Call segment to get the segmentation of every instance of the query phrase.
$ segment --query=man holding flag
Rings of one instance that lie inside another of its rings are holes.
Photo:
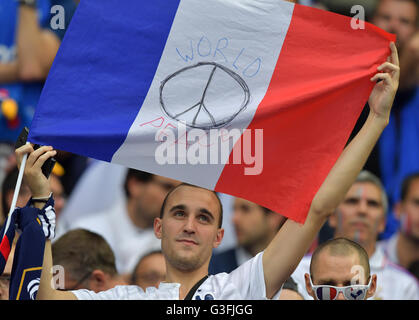
[[[37,299],[202,299],[257,299],[276,298],[283,284],[289,277],[307,251],[323,224],[341,201],[359,173],[382,132],[388,123],[391,109],[399,81],[399,61],[395,44],[391,42],[391,57],[377,68],[378,72],[370,80],[376,83],[369,97],[370,114],[362,129],[341,154],[312,200],[304,225],[290,219],[285,222],[275,237],[265,250],[229,274],[224,273],[207,277],[208,266],[213,248],[217,247],[222,240],[224,231],[221,227],[222,215],[222,207],[215,193],[206,189],[186,184],[182,184],[169,193],[164,202],[160,218],[155,218],[154,229],[156,236],[162,240],[162,250],[165,257],[167,272],[166,281],[160,284],[159,288],[145,291],[135,286],[121,286],[99,293],[83,290],[67,292],[53,290],[51,286],[51,271],[52,264],[50,240],[46,240],[43,267]],[[52,147],[45,146],[34,151],[31,145],[26,145],[16,150],[19,165],[25,154],[29,154],[25,169],[25,177],[34,197],[46,199],[51,196],[48,182],[41,170],[42,164],[56,153]],[[298,203],[299,198],[290,200]],[[34,206],[43,207],[39,202]]]

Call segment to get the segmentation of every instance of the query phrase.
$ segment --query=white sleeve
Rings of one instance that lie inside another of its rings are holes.
[[[266,290],[262,258],[263,256],[263,252],[260,252],[254,257],[243,264],[231,272],[228,277],[228,281],[232,283],[236,288],[239,292],[242,299],[261,300],[268,299],[266,296]],[[278,297],[280,293],[281,287],[275,295],[274,294],[274,299]]]
[[[111,289],[97,293],[93,291],[85,289],[76,290],[71,292],[75,295],[78,300],[133,300],[131,299],[139,300],[146,299],[144,292],[140,287],[131,285],[120,285],[122,286],[117,286]]]
[[[79,300],[106,300],[103,298],[101,298],[101,296],[93,291],[85,289],[79,289],[81,290],[77,290],[71,291],[76,297]]]
[[[412,277],[410,280],[408,277],[408,280],[406,284],[405,292],[403,294],[403,299],[406,300],[419,300],[419,285],[418,281],[414,278]]]
[[[80,290],[71,291],[77,298],[79,300],[118,300],[121,298],[116,295],[116,294],[113,289],[97,293],[91,290],[84,289],[80,289]]]

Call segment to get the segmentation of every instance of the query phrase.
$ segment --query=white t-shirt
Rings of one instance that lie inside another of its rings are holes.
[[[117,269],[119,273],[131,273],[140,258],[148,252],[161,249],[161,241],[155,237],[153,228],[142,229],[135,226],[130,219],[126,207],[125,201],[119,201],[113,206],[102,212],[89,215],[77,220],[72,223],[71,229],[79,228],[83,228],[101,235],[110,245],[115,255]]]
[[[266,300],[266,292],[262,260],[263,251],[230,273],[222,273],[214,275],[210,275],[198,288],[193,296],[193,300]],[[179,300],[179,295],[180,283],[160,283],[159,288],[151,287],[147,288],[146,291],[137,286],[118,286],[109,290],[97,293],[85,289],[72,291],[79,300]],[[273,299],[279,297],[280,291],[279,290]]]
[[[381,248],[377,247],[374,253],[370,259],[370,264],[371,274],[377,274],[377,287],[375,295],[369,299],[376,300],[419,300],[419,285],[415,278],[405,270],[389,261]],[[292,275],[292,278],[297,282],[299,291],[306,300],[314,300],[307,292],[304,278],[304,274],[309,272],[311,259],[311,255],[306,255],[302,260]]]
[[[386,255],[392,263],[399,264],[399,260],[397,254],[397,243],[399,234],[395,233],[390,239],[378,242],[378,244],[384,251]]]

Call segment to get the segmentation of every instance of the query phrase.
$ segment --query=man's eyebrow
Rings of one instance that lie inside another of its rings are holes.
[[[344,199],[345,201],[360,200],[360,198],[361,197],[357,196],[353,195],[355,196],[350,196]]]
[[[214,215],[207,209],[205,208],[200,208],[199,212],[201,213],[208,214],[206,215],[210,216],[211,219],[214,219]]]
[[[318,283],[314,285],[323,285],[338,286],[338,281],[337,281],[333,279],[324,279],[317,281]],[[347,286],[351,285],[351,280],[347,280],[343,282],[344,287],[345,286]]]
[[[321,279],[320,281],[319,279],[315,285],[327,285],[336,286],[336,281],[332,279]]]
[[[186,206],[182,204],[178,204],[180,205],[176,205],[171,208],[170,208],[169,212],[172,212],[177,210],[181,210],[186,211]]]
[[[344,199],[344,201],[360,201],[361,199],[361,197],[357,196],[353,195],[355,196],[351,196]],[[369,202],[380,204],[381,204],[380,200],[379,200],[372,198],[368,197],[365,199]]]
[[[368,203],[371,203],[381,205],[381,202],[379,200],[373,199],[367,199]]]
[[[186,211],[187,207],[187,206],[183,204],[179,204],[170,208],[169,212],[173,212],[177,210],[179,210]],[[204,208],[200,208],[199,211],[199,213],[208,215],[211,219],[215,219],[214,216],[208,209]]]

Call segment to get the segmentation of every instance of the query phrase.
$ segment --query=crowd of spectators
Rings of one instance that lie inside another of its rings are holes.
[[[419,139],[419,3],[414,0],[339,1],[317,0],[300,0],[301,4],[352,16],[351,7],[361,5],[365,10],[366,20],[389,32],[396,33],[401,70],[400,86],[393,107],[389,125],[384,131],[360,175],[336,211],[329,219],[294,273],[284,286],[280,299],[310,299],[319,297],[312,283],[313,277],[312,255],[316,248],[321,248],[325,265],[328,260],[362,251],[355,245],[362,247],[368,257],[371,274],[376,274],[373,291],[368,291],[368,299],[419,299]],[[159,217],[160,209],[167,194],[182,182],[171,179],[90,159],[60,150],[55,157],[57,162],[50,177],[50,185],[54,196],[57,219],[57,235],[52,247],[54,265],[61,265],[65,271],[65,281],[56,283],[57,289],[69,290],[85,288],[97,292],[122,284],[138,285],[145,290],[148,286],[157,286],[164,279],[166,270],[160,240],[155,237],[153,229],[154,218]],[[0,5],[0,162],[1,206],[0,226],[6,221],[18,175],[14,150],[15,141],[24,126],[30,126],[32,116],[54,58],[78,4],[76,0],[43,0],[31,1],[1,0]],[[265,249],[286,220],[283,216],[247,200],[220,194],[223,210],[223,221],[226,231],[224,243],[214,251],[208,273],[230,272]],[[9,261],[0,280],[0,299],[8,299],[7,287],[10,275],[11,261]],[[51,25],[54,14],[51,8],[57,5],[64,9],[64,28],[57,28]],[[24,206],[32,194],[24,181],[20,190],[17,207]],[[369,111],[366,105],[350,139],[358,132],[366,120]],[[352,240],[355,244],[339,240],[336,245],[329,240],[343,238]],[[334,284],[338,287],[346,284]]]

